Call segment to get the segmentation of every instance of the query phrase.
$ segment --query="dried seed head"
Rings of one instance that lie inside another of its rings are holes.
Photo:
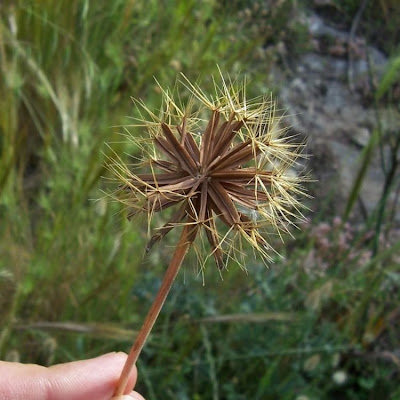
[[[224,80],[221,75],[221,86],[214,83],[215,93],[208,97],[197,84],[192,84],[183,76],[182,85],[192,93],[185,106],[181,105],[179,93],[172,93],[161,88],[163,106],[158,116],[150,110],[140,101],[134,100],[141,116],[133,126],[143,128],[149,136],[137,138],[128,135],[130,140],[140,146],[143,158],[136,166],[141,171],[146,168],[147,172],[135,172],[117,156],[110,160],[109,167],[120,184],[118,190],[111,195],[129,208],[129,218],[144,212],[148,216],[149,228],[151,232],[153,216],[168,209],[172,209],[169,221],[153,233],[148,242],[147,251],[173,229],[183,225],[190,227],[188,239],[192,243],[200,237],[201,247],[209,247],[205,253],[195,244],[198,255],[207,254],[201,258],[203,264],[211,255],[221,270],[231,258],[243,266],[245,254],[243,241],[248,242],[265,261],[271,261],[270,254],[272,250],[268,240],[269,235],[288,231],[295,220],[303,217],[300,210],[302,206],[297,197],[305,194],[300,183],[304,180],[292,171],[304,146],[292,143],[285,130],[280,127],[274,101],[269,97],[262,97],[251,100],[246,99],[246,85]]]

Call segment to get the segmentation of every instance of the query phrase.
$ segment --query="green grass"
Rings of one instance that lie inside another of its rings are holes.
[[[205,92],[213,85],[210,77],[219,67],[232,75],[241,72],[252,76],[251,95],[268,92],[267,71],[271,62],[261,45],[289,41],[288,48],[298,48],[296,38],[304,38],[304,28],[288,23],[297,6],[291,1],[278,2],[280,7],[262,12],[263,3],[254,2],[182,1],[53,1],[4,1],[0,9],[0,357],[48,365],[119,350],[128,350],[150,304],[172,251],[168,241],[142,258],[146,235],[140,225],[131,226],[119,205],[98,200],[107,183],[100,177],[107,174],[104,163],[109,151],[107,141],[118,154],[137,151],[121,141],[119,125],[127,124],[134,111],[130,96],[142,99],[156,109],[159,105],[159,94],[153,76],[164,86],[173,85],[181,70],[192,80],[200,76]],[[396,399],[397,356],[392,350],[399,347],[398,322],[399,287],[398,242],[383,241],[374,256],[370,255],[369,228],[363,225],[351,231],[317,211],[313,223],[295,234],[298,240],[276,245],[284,257],[268,269],[249,256],[249,276],[232,264],[222,280],[213,266],[206,270],[206,286],[193,271],[190,258],[179,277],[139,363],[140,377],[139,388],[148,399],[294,399],[302,395],[310,399]],[[336,371],[345,371],[347,379],[343,385],[336,384],[332,377]],[[349,204],[350,210],[359,194],[357,181]],[[324,220],[329,223],[323,234],[314,234]],[[347,231],[345,249],[339,239]],[[380,217],[387,228],[387,213]],[[320,239],[326,237],[329,247]]]

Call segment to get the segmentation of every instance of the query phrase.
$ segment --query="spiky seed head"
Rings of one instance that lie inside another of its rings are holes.
[[[303,217],[301,211],[302,205],[298,198],[304,195],[301,176],[293,172],[293,167],[302,154],[303,144],[294,144],[285,129],[281,128],[273,99],[265,96],[249,100],[246,96],[246,82],[239,84],[223,78],[221,73],[221,84],[214,83],[214,92],[211,96],[203,92],[198,84],[193,84],[184,75],[180,83],[192,94],[184,106],[178,91],[171,92],[160,87],[163,103],[161,111],[156,114],[140,101],[134,100],[140,116],[133,126],[142,128],[146,135],[138,138],[129,135],[129,139],[141,147],[142,159],[132,168],[124,163],[117,155],[110,159],[109,166],[119,184],[118,189],[111,195],[129,209],[129,218],[142,213],[147,215],[150,237],[147,247],[147,251],[170,231],[183,225],[190,226],[189,239],[204,264],[211,255],[221,270],[231,258],[244,267],[245,250],[243,241],[247,242],[266,262],[271,261],[271,247],[268,239],[270,235],[288,232],[290,226]],[[162,226],[154,228],[152,223],[154,215],[171,208],[170,220]],[[194,241],[200,237],[201,247],[207,247],[205,254]]]

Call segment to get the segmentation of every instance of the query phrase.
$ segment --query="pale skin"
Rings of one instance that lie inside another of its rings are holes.
[[[125,353],[110,353],[96,358],[56,365],[48,368],[32,364],[24,364],[0,361],[0,400],[110,400],[113,395],[118,379],[127,357]],[[118,397],[118,400],[145,400],[139,393],[133,391]],[[134,388],[137,377],[137,371],[135,367],[129,377],[129,383],[127,387]]]

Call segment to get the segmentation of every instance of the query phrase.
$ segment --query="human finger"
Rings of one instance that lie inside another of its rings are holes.
[[[142,395],[135,391],[134,391],[129,394],[124,395],[119,397],[114,397],[110,400],[133,400],[131,399],[138,400],[145,400]]]
[[[0,362],[0,392],[3,400],[41,400],[45,398],[49,400],[86,400],[90,399],[103,400],[109,400],[113,393],[127,356],[125,353],[110,353],[103,356],[91,359],[62,364],[47,368],[36,365],[4,362]],[[128,380],[132,388],[136,382],[137,372],[135,368]]]

